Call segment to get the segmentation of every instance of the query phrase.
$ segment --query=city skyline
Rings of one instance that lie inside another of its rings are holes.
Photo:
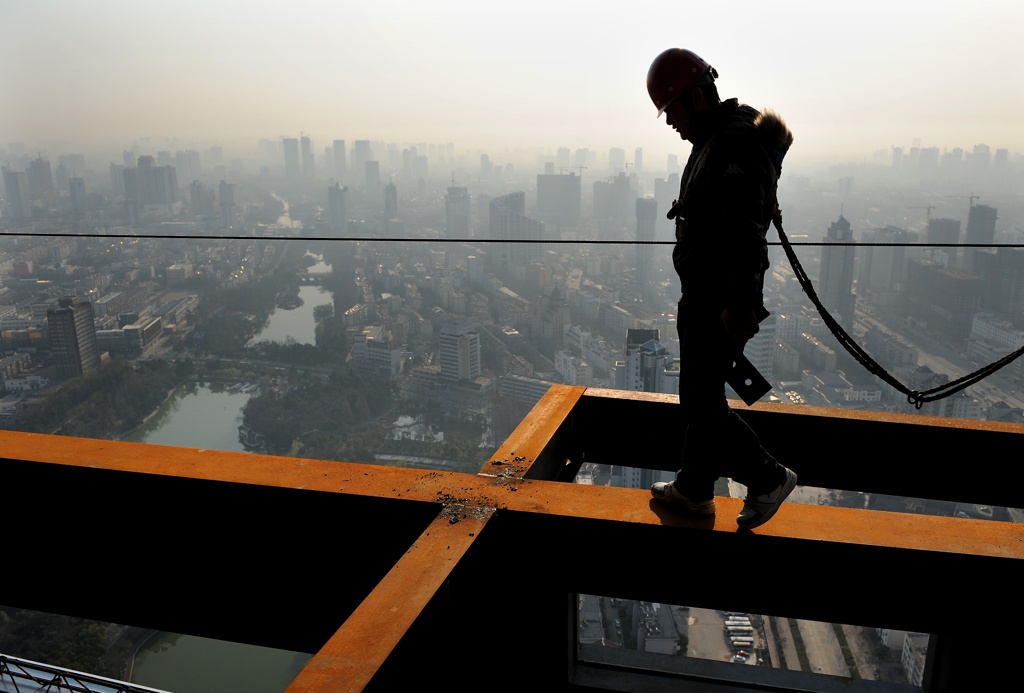
[[[1024,139],[1014,121],[1024,99],[1012,80],[1024,65],[1012,34],[1024,18],[1024,8],[1003,0],[935,5],[864,3],[853,16],[837,16],[829,7],[803,2],[741,5],[732,24],[713,9],[658,2],[629,15],[616,6],[590,5],[584,13],[572,4],[492,4],[484,14],[464,2],[447,1],[421,7],[404,1],[326,7],[301,1],[285,7],[261,3],[177,3],[173,12],[156,12],[148,5],[54,2],[11,2],[0,9],[0,142],[22,142],[29,148],[66,142],[75,149],[125,146],[144,137],[177,139],[185,149],[204,142],[253,148],[258,138],[309,136],[316,152],[338,137],[404,142],[457,142],[460,147],[512,151],[522,147],[644,148],[647,167],[658,168],[667,154],[684,155],[688,148],[654,114],[643,84],[651,58],[667,46],[684,45],[703,55],[719,70],[721,95],[779,111],[798,136],[789,162],[795,165],[836,159],[865,161],[894,146],[972,149],[975,143],[1022,152]]]

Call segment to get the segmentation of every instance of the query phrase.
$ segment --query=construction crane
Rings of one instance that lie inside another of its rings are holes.
[[[929,204],[925,206],[913,206],[903,208],[905,209],[927,209],[926,216],[926,221],[930,223],[930,215],[932,210],[936,209],[936,206]]]
[[[973,207],[974,200],[980,199],[980,196],[974,195],[972,191],[969,195],[948,195],[948,197],[957,198],[965,198],[965,197],[969,198],[969,206]]]

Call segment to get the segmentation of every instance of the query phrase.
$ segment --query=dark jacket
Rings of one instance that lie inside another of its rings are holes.
[[[701,120],[681,181],[680,197],[668,216],[676,215],[676,244],[673,251],[673,262],[680,279],[684,297],[709,307],[737,310],[755,310],[762,305],[763,276],[768,267],[766,234],[777,208],[777,186],[783,156],[794,138],[782,120],[772,112],[761,113],[730,98]]]

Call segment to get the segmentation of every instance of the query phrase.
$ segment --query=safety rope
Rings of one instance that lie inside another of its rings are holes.
[[[813,286],[782,227],[781,210],[777,210],[773,222],[778,232],[782,246],[801,286],[816,308],[825,323],[842,346],[863,366],[872,374],[880,378],[907,397],[909,403],[920,409],[925,403],[945,398],[974,384],[994,373],[1024,354],[1024,346],[1009,354],[971,373],[933,388],[921,391],[910,389],[879,364],[860,346],[853,339],[828,311],[821,302]]]

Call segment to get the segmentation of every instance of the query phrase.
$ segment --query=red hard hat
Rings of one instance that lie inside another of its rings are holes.
[[[663,52],[655,58],[650,67],[647,78],[647,86],[649,94],[660,116],[671,102],[680,95],[695,85],[705,82],[706,77],[714,78],[718,75],[707,62],[691,51],[680,48],[672,48]]]

